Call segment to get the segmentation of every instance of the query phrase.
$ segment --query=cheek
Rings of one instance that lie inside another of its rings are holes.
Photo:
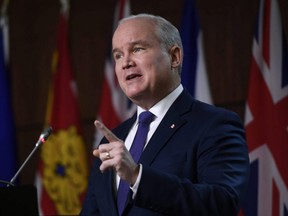
[[[153,63],[151,63],[155,65],[155,69],[158,71],[169,71],[171,68],[171,61],[169,56],[165,53],[161,53],[161,55],[155,56],[157,57],[153,59]]]
[[[162,58],[157,58],[159,59],[155,59],[155,60],[150,66],[150,71],[152,71],[151,77],[152,76],[154,77],[152,78],[164,79],[162,78],[166,77],[168,72],[171,71],[171,67],[169,61],[166,60],[168,59]]]
[[[121,69],[119,65],[120,64],[115,64],[114,68],[110,68],[113,70],[114,70],[114,72],[116,76],[116,77],[120,83],[122,81],[120,80],[124,78],[120,76],[123,76],[123,72],[122,74]]]

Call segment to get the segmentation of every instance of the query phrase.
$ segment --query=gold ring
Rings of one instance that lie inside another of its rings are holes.
[[[110,159],[111,157],[109,152],[106,152],[105,155],[106,155],[106,159]]]

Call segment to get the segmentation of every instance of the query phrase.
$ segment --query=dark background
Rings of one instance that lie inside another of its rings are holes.
[[[10,69],[12,81],[11,85],[18,143],[18,155],[19,163],[23,162],[33,148],[43,128],[47,103],[48,87],[51,75],[51,63],[52,53],[55,46],[56,28],[60,5],[58,0],[10,0],[8,11],[10,19]],[[245,101],[247,97],[249,70],[253,37],[259,0],[195,0],[198,9],[203,32],[207,68],[214,104],[237,112],[244,119]],[[84,137],[87,147],[87,152],[90,156],[94,132],[94,122],[98,108],[104,69],[104,63],[106,55],[109,51],[111,41],[113,17],[116,0],[71,0],[69,30],[69,41],[73,67],[78,85],[81,120],[84,131]],[[171,21],[175,26],[179,27],[182,14],[183,0],[131,0],[131,8],[132,14],[143,12],[157,14]],[[21,184],[33,184],[39,153],[37,152],[21,174],[19,179]],[[283,23],[287,36],[288,22],[288,0],[279,0]]]

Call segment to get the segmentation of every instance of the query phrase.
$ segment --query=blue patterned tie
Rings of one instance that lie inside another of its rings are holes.
[[[154,120],[154,116],[152,113],[148,111],[143,111],[139,116],[139,123],[138,128],[131,147],[130,152],[130,153],[137,164],[139,160],[146,142],[148,132],[150,123]],[[121,215],[124,209],[127,198],[129,191],[129,186],[127,182],[123,180],[120,180],[117,196],[118,211],[119,215]]]

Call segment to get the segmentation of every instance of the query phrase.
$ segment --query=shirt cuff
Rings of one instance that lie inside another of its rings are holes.
[[[135,183],[133,184],[135,185],[131,185],[130,188],[132,191],[133,193],[132,198],[133,200],[136,196],[140,182],[142,174],[142,164],[139,164],[140,168],[139,166],[139,172]]]

